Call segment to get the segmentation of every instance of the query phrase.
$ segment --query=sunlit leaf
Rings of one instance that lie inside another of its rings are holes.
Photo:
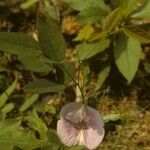
[[[32,82],[30,82],[23,88],[25,92],[30,92],[39,94],[42,93],[57,92],[61,91],[65,89],[65,86],[62,84],[57,83],[49,81],[49,80],[44,79],[40,79]]]
[[[83,10],[78,14],[77,18],[81,23],[85,23],[86,25],[86,23],[90,24],[94,23],[98,24],[97,23],[101,24],[99,23],[103,22],[104,18],[107,16],[108,12],[96,6],[94,7],[88,7]]]
[[[120,34],[117,36],[116,43],[114,51],[114,54],[116,63],[119,70],[128,81],[130,83],[135,75],[136,72],[138,68],[140,58],[141,48],[140,43],[136,40],[135,39],[130,37],[130,38],[123,34]]]
[[[105,123],[109,122],[110,121],[117,121],[121,119],[121,115],[119,114],[111,114],[103,117]]]
[[[13,103],[9,103],[7,104],[1,109],[1,113],[2,117],[1,120],[3,121],[5,118],[7,114],[8,113],[14,108],[14,104]]]
[[[106,38],[107,34],[107,32],[105,31],[103,31],[99,33],[93,33],[88,39],[89,43],[90,42],[104,38]]]
[[[26,1],[22,3],[21,2],[20,8],[22,9],[26,9],[33,6],[34,4],[38,2],[38,0],[28,0]]]
[[[121,7],[122,8],[124,17],[126,17],[130,15],[134,10],[135,12],[136,7],[137,9],[137,5],[139,1],[140,0],[111,0],[111,4],[114,8]]]
[[[128,27],[122,30],[124,31],[124,32],[127,36],[135,38],[137,40],[142,43],[146,44],[150,43],[150,37],[148,33],[144,30],[141,28],[134,26],[130,26],[132,27]]]
[[[50,17],[56,20],[59,20],[58,16],[59,18],[59,13],[56,8],[56,7],[51,5],[49,0],[44,0],[45,8],[47,12]]]
[[[34,137],[36,136],[30,132],[26,132],[22,129],[20,125],[21,125],[21,120],[19,119],[10,119],[12,120],[8,120],[1,122],[0,123],[0,149],[4,148],[4,146],[6,150],[7,146],[9,149],[14,147],[15,146],[19,147],[21,149],[30,150],[35,149],[39,147],[40,147],[40,141]]]
[[[139,19],[137,18],[144,19],[149,19],[150,17],[150,1],[148,0],[144,0],[144,4],[143,2],[144,7],[140,6],[142,7],[142,10],[139,8],[141,10],[131,16],[134,18],[136,18]]]
[[[110,40],[105,38],[106,39],[103,39],[99,41],[90,43],[84,42],[78,45],[75,50],[76,51],[78,52],[79,58],[81,61],[88,59],[103,51],[109,46]]]
[[[106,10],[107,12],[109,9],[109,7],[105,4],[103,0],[93,0],[95,1],[91,0],[82,1],[80,0],[63,0],[63,2],[64,2],[72,8],[76,10],[81,11],[85,9],[85,8],[99,6],[97,7],[102,8]]]
[[[24,55],[33,56],[37,56],[41,54],[41,49],[38,42],[29,36],[22,33],[5,32],[0,32],[0,50],[7,53],[19,55],[24,56]]]
[[[123,10],[119,7],[120,8],[117,8],[110,13],[109,14],[106,18],[103,24],[103,30],[107,32],[109,32],[114,28],[116,27],[119,19],[120,19],[122,11]]]
[[[37,20],[38,38],[41,46],[45,55],[50,59],[57,61],[59,61],[63,60],[65,56],[66,48],[65,41],[57,23],[57,22],[46,15],[45,15],[41,13],[39,15],[38,13]]]
[[[94,31],[93,27],[92,26],[88,24],[89,25],[85,25],[79,32],[77,36],[72,40],[77,41],[87,40],[91,35]]]
[[[5,92],[1,95],[0,96],[0,107],[4,106],[9,97],[14,90],[17,84],[17,79],[13,80],[15,81],[10,85],[11,86],[7,88]]]
[[[47,135],[46,134],[48,130],[47,126],[45,124],[42,120],[43,119],[40,119],[36,111],[34,109],[26,118],[26,119],[28,122],[30,127],[31,127],[38,132],[39,132],[39,133],[41,137],[41,138],[46,140],[47,139]]]
[[[124,8],[124,15],[125,17],[129,15],[134,11],[137,6],[137,3],[140,1],[138,0],[129,0],[125,2],[126,4]]]
[[[22,106],[21,104],[19,111],[23,111],[22,112],[26,110],[30,107],[31,107],[32,104],[38,99],[39,95],[37,94],[35,94],[26,99],[24,103],[23,104]]]

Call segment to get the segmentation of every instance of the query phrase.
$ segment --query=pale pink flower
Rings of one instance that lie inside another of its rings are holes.
[[[86,147],[86,148],[90,150],[94,150],[101,142],[104,136],[104,130],[103,126],[104,126],[103,120],[99,113],[93,108],[89,106],[84,106],[79,102],[73,102],[65,105],[62,109],[60,113],[60,117],[61,117],[57,124],[57,133],[59,137],[63,144],[69,147],[77,145],[82,145]]]

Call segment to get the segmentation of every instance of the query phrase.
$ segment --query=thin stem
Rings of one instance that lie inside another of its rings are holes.
[[[72,77],[70,74],[62,64],[60,64],[60,65],[68,75],[72,80],[74,84],[78,87],[81,93],[81,98],[82,96],[83,103],[85,103],[84,95],[82,90],[78,82],[77,84],[76,82]]]
[[[82,88],[81,88],[80,84],[79,80],[80,82],[80,68],[81,62],[78,51],[77,50],[78,63],[78,87],[80,91],[82,97],[83,103],[84,104],[85,104],[85,100],[83,92],[84,86],[84,84]]]
[[[119,29],[114,31],[107,35],[109,36],[118,32],[122,31],[124,29],[122,28]]]
[[[78,63],[79,64],[78,67],[78,73],[77,71],[78,75],[78,83],[79,85],[80,77],[80,59],[78,51],[77,51]]]

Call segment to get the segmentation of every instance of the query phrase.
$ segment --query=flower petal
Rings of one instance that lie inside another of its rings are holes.
[[[91,150],[95,149],[101,142],[104,136],[104,127],[103,129],[104,123],[102,117],[99,113],[98,111],[93,108],[88,106],[82,107],[83,106],[81,103],[77,102],[73,102],[68,104],[63,107],[60,114],[61,118],[58,122],[57,125],[57,132],[59,137],[63,144],[67,146],[82,145]],[[84,119],[80,122],[79,122],[81,118]]]
[[[103,139],[104,135],[105,132],[103,127],[104,125],[104,124],[103,120],[101,116],[98,112],[98,111],[91,107],[87,106],[86,105],[86,110],[89,117],[90,115],[90,119],[88,123],[86,124],[88,124],[88,128],[85,130],[84,131],[83,136],[84,140],[83,141],[83,145],[86,146],[89,150],[93,150],[94,149],[100,144]]]
[[[67,121],[63,119],[60,119],[57,124],[57,133],[60,139],[63,144],[70,147],[70,146],[74,146],[78,144],[79,140],[78,135],[79,137],[80,130],[75,128]]]
[[[62,109],[60,113],[60,115],[61,117],[66,119],[67,120],[71,122],[76,123],[81,119],[82,115],[82,104],[79,102],[73,102],[66,104]]]

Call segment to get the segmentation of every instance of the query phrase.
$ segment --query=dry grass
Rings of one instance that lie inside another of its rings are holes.
[[[107,115],[117,113],[121,115],[121,120],[119,121],[106,123],[105,125],[106,131],[105,139],[97,150],[103,149],[104,150],[150,150],[150,127],[149,129],[150,122],[150,111],[147,110],[138,106],[138,99],[128,98],[129,99],[125,98],[123,100],[117,101],[106,97],[101,99],[100,102],[98,106],[98,110],[100,110],[103,115]]]

